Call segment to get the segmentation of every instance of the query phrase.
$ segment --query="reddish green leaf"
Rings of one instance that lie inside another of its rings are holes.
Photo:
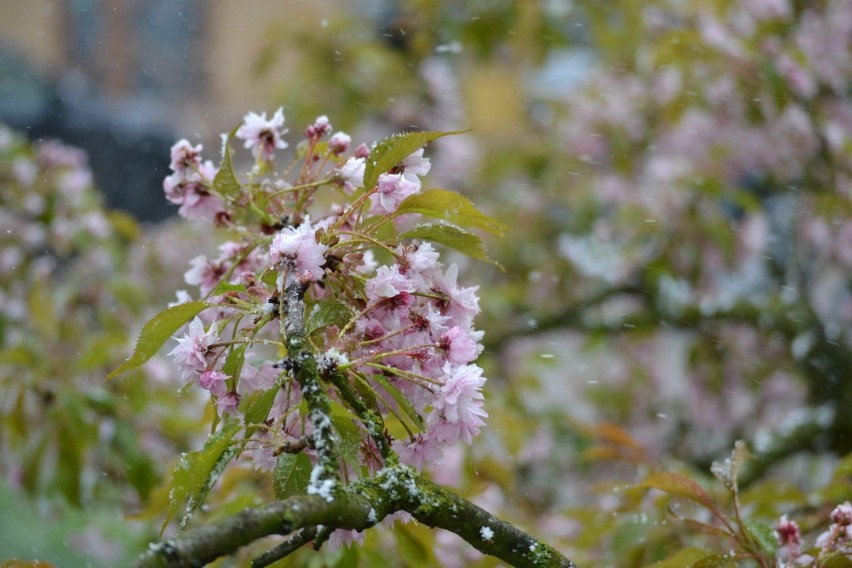
[[[696,568],[700,567],[709,568],[727,566],[730,562],[725,560],[725,556],[711,551],[691,547],[682,549],[673,555],[661,561],[646,566],[646,568]],[[724,561],[726,562],[720,564],[716,561]]]
[[[638,487],[651,488],[657,489],[667,493],[688,499],[701,505],[710,511],[717,512],[716,507],[709,495],[700,484],[686,476],[675,472],[660,472],[649,475]]]

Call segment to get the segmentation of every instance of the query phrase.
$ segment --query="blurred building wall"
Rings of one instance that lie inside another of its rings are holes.
[[[107,193],[111,205],[131,210],[146,219],[158,219],[172,212],[163,199],[160,185],[168,160],[168,147],[175,138],[184,136],[205,143],[208,149],[218,148],[218,134],[233,127],[247,111],[274,111],[276,88],[288,81],[299,81],[295,70],[299,53],[275,53],[261,75],[258,71],[258,60],[275,38],[296,30],[321,29],[324,17],[338,2],[331,0],[303,0],[283,3],[275,0],[219,0],[207,3],[202,0],[31,0],[0,2],[0,100],[0,119],[27,131],[31,137],[55,136],[88,150],[98,183]],[[139,157],[131,172],[122,169],[129,151]],[[109,165],[106,173],[98,165]]]

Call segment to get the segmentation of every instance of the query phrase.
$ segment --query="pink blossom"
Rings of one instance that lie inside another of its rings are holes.
[[[405,176],[409,181],[416,182],[419,189],[420,181],[416,176],[422,176],[429,173],[431,166],[429,158],[423,158],[424,148],[420,148],[405,158],[402,164],[403,172]]]
[[[323,115],[317,118],[313,124],[307,127],[304,133],[309,140],[317,140],[332,131],[332,127],[327,116]]]
[[[834,551],[840,549],[845,550],[849,549],[852,542],[852,504],[847,501],[837,506],[832,512],[830,516],[832,523],[827,531],[820,534],[816,541],[816,546],[827,552]]]
[[[347,193],[351,193],[357,188],[362,187],[366,164],[365,158],[350,157],[338,170],[343,182],[343,188]]]
[[[399,265],[394,264],[392,267],[382,266],[378,269],[375,276],[366,283],[365,290],[368,300],[373,301],[384,299],[394,298],[402,293],[413,293],[416,289],[416,284],[411,280],[400,273]]]
[[[348,547],[354,543],[363,544],[365,536],[365,532],[361,531],[341,529],[336,529],[330,534],[328,542],[329,550],[333,551],[338,549],[344,544]]]
[[[221,398],[227,393],[227,388],[224,381],[229,377],[222,372],[217,370],[208,369],[203,372],[199,378],[199,383],[202,388],[209,391],[214,395]]]
[[[447,296],[441,307],[444,314],[450,316],[455,325],[469,326],[474,316],[479,313],[478,297],[476,293],[478,287],[459,288],[457,284],[458,266],[453,263],[442,276],[437,270],[432,275],[432,289]]]
[[[168,307],[171,307],[191,302],[192,300],[191,295],[185,290],[176,290],[176,301],[168,303]]]
[[[205,255],[199,255],[190,260],[191,268],[184,273],[184,279],[187,284],[200,287],[201,296],[205,295],[215,287],[224,273],[224,270],[220,263],[209,261]]]
[[[444,346],[447,352],[447,359],[452,363],[459,365],[469,363],[476,359],[483,348],[479,343],[481,336],[481,332],[464,331],[456,325],[445,333],[441,339]]]
[[[397,523],[404,524],[408,524],[413,520],[413,516],[409,512],[402,510],[390,514],[386,516],[382,519],[382,523],[389,528],[391,528]]]
[[[360,143],[353,152],[353,156],[357,158],[368,158],[370,154],[370,149],[364,143]]]
[[[184,174],[195,170],[201,166],[201,153],[203,146],[199,144],[193,147],[187,139],[181,139],[172,146],[170,152],[171,161],[170,168],[175,172],[179,174]]]
[[[415,183],[404,177],[403,174],[383,174],[379,176],[377,187],[377,191],[370,196],[371,206],[370,213],[377,215],[389,215],[394,213],[405,198],[418,192],[420,188],[419,181]]]
[[[325,253],[328,247],[316,241],[316,231],[311,225],[310,221],[307,217],[298,228],[288,227],[278,232],[273,239],[270,249],[271,258],[273,262],[284,262],[294,264],[300,278],[306,281],[316,281],[322,278],[324,273],[322,267],[325,262]]]
[[[442,458],[443,454],[436,440],[427,433],[419,433],[409,440],[405,442],[397,441],[393,442],[393,447],[402,462],[419,470],[426,464],[436,463]]]
[[[852,525],[852,504],[847,501],[837,506],[831,513],[830,518],[833,523],[839,526],[848,526]]]
[[[232,414],[236,412],[240,399],[239,395],[235,392],[230,392],[222,396],[217,399],[217,408],[220,415],[228,414]]]
[[[181,172],[176,172],[164,179],[163,186],[167,198],[170,202],[181,205],[178,213],[185,218],[213,221],[224,212],[224,203],[221,198],[210,192],[210,186],[216,174],[217,169],[209,160],[200,165],[197,172],[188,170]]]
[[[339,155],[347,151],[351,143],[351,137],[344,132],[337,132],[329,139],[328,146],[333,155]]]
[[[423,242],[416,246],[406,247],[401,251],[404,259],[401,270],[405,274],[409,269],[415,272],[424,272],[438,267],[439,254],[429,242]]]
[[[255,391],[263,391],[273,387],[281,370],[275,367],[269,362],[265,362],[258,367],[246,363],[243,368],[239,384],[239,389],[241,394],[246,395]]]
[[[181,373],[182,380],[185,382],[189,380],[195,375],[205,370],[208,366],[209,346],[219,340],[214,324],[206,332],[202,322],[197,315],[188,326],[188,332],[181,338],[176,338],[179,344],[168,354],[173,357]]]
[[[431,302],[426,305],[426,313],[422,315],[427,319],[428,326],[432,333],[436,335],[441,335],[450,328],[447,325],[451,317],[440,312],[442,311]]]
[[[783,556],[782,560],[793,560],[800,554],[801,538],[800,530],[796,522],[787,519],[787,515],[783,515],[780,519],[774,530],[778,543],[782,548],[779,549],[779,556]]]
[[[243,123],[237,131],[236,136],[245,141],[244,147],[251,150],[256,160],[268,161],[274,158],[275,149],[285,149],[289,145],[281,138],[287,131],[284,127],[285,119],[283,113],[283,108],[279,108],[271,119],[267,120],[265,111],[260,116],[250,111],[244,118]]]
[[[483,418],[488,416],[483,407],[483,395],[481,389],[486,380],[482,375],[482,369],[475,365],[454,366],[447,362],[444,367],[445,382],[436,396],[429,419],[430,425],[430,432],[434,434],[435,440],[442,444],[451,444],[462,438],[468,444],[484,424]]]

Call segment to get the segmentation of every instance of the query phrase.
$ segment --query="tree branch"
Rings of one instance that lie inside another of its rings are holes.
[[[200,567],[222,556],[230,554],[262,537],[289,533],[300,528],[308,530],[283,543],[279,552],[287,554],[309,541],[306,535],[315,535],[317,525],[350,530],[366,530],[388,515],[399,510],[408,511],[419,521],[431,527],[445,529],[460,536],[482,553],[494,556],[516,567],[553,567],[574,568],[574,564],[553,548],[535,539],[511,524],[501,520],[476,505],[422,477],[405,465],[382,469],[374,477],[352,484],[330,501],[314,495],[298,496],[257,508],[245,510],[238,514],[187,532],[180,536],[151,546],[135,563],[135,568]],[[272,550],[259,558],[271,558]]]
[[[300,387],[302,395],[308,407],[308,417],[312,426],[313,447],[316,451],[317,461],[311,476],[311,483],[308,493],[316,492],[328,499],[339,487],[339,468],[336,449],[339,439],[331,418],[331,404],[320,380],[316,359],[308,348],[304,330],[305,308],[304,302],[305,286],[299,278],[295,266],[289,266],[284,269],[284,277],[280,279],[279,293],[284,299],[282,305],[284,330],[289,362],[292,367],[293,374]]]

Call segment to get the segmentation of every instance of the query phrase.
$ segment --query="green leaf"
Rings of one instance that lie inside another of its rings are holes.
[[[747,533],[750,535],[759,546],[762,552],[768,555],[774,555],[777,549],[777,541],[773,526],[763,521],[752,521],[746,520],[743,523]]]
[[[178,509],[184,501],[188,499],[187,514],[181,523],[182,527],[192,512],[201,502],[215,482],[227,462],[235,455],[235,451],[228,451],[233,437],[240,429],[240,423],[233,422],[209,437],[202,450],[184,454],[172,472],[171,487],[169,494],[169,510],[161,528],[160,537]],[[224,457],[226,462],[221,463]],[[233,448],[238,452],[239,448]]]
[[[225,280],[221,280],[208,295],[213,296],[217,296],[229,292],[247,292],[245,285],[241,284],[234,284],[230,283]]]
[[[230,143],[240,126],[238,124],[227,136],[227,140],[223,142],[223,156],[218,170],[213,181],[213,186],[217,193],[224,197],[234,196],[240,193],[241,189],[241,185],[234,171],[232,161],[232,152]]]
[[[352,311],[342,302],[333,298],[321,300],[314,305],[308,317],[306,327],[306,333],[309,335],[315,331],[331,325],[337,325],[340,329],[347,324],[353,316]]]
[[[379,176],[396,166],[412,153],[429,142],[444,136],[463,133],[468,131],[464,131],[426,132],[413,132],[394,135],[382,140],[372,149],[369,157],[367,157],[364,178],[364,188],[371,189],[377,182]]]
[[[139,367],[156,354],[162,346],[177,330],[203,310],[208,307],[207,302],[197,301],[173,306],[157,314],[144,325],[138,339],[132,356],[116,369],[107,375],[107,379],[113,378],[129,370]]]
[[[833,552],[819,558],[822,562],[821,566],[825,568],[852,568],[852,558],[851,558],[842,552]]]
[[[369,378],[380,384],[397,403],[398,405],[405,413],[419,430],[423,430],[424,426],[421,416],[416,411],[409,401],[386,377],[379,373],[370,375]]]
[[[444,220],[459,226],[472,226],[498,235],[502,235],[506,228],[502,223],[480,212],[468,198],[459,193],[442,189],[431,189],[421,193],[412,195],[403,200],[394,214],[395,216],[410,213],[415,213]]]
[[[646,568],[686,568],[695,567],[700,563],[708,568],[714,564],[704,564],[707,559],[719,555],[711,551],[691,547],[682,549],[673,555],[661,561],[646,566]]]
[[[437,224],[426,224],[420,225],[400,235],[400,238],[409,239],[420,239],[427,240],[447,246],[477,259],[498,264],[488,258],[481,239],[477,236],[453,225],[442,223]]]
[[[717,510],[711,498],[701,485],[687,476],[674,472],[660,472],[649,475],[638,487],[651,488],[658,489],[667,493],[691,500],[701,505],[712,512],[716,512]]]
[[[229,377],[233,378],[236,385],[236,380],[240,375],[244,363],[247,344],[242,344],[233,347],[229,353],[222,368],[222,372]]]
[[[273,488],[275,499],[282,500],[292,496],[306,494],[312,468],[310,459],[303,453],[294,454],[283,453],[278,456],[277,463],[273,475]]]
[[[251,401],[247,409],[244,411],[246,424],[257,424],[266,421],[280,387],[277,385],[260,394]]]
[[[340,437],[340,444],[339,449],[343,458],[346,463],[357,471],[360,467],[359,456],[358,457],[359,449],[362,439],[362,435],[361,430],[353,419],[353,415],[339,404],[333,403],[332,408],[331,418],[336,430]]]

